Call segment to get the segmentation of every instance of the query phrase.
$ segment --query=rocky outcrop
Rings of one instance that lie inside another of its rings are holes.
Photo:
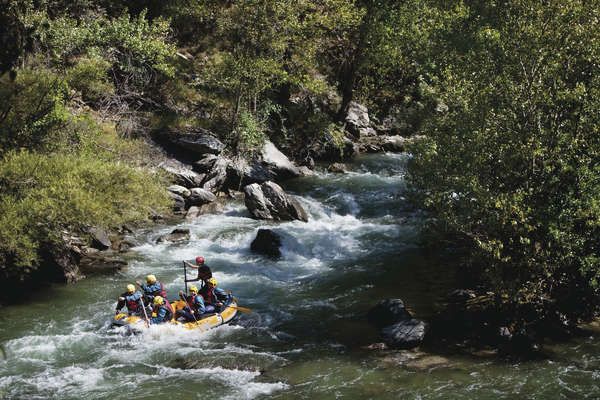
[[[367,107],[355,102],[350,102],[345,120],[347,131],[356,138],[368,136],[374,136],[377,134],[375,130],[372,126]]]
[[[190,196],[186,200],[186,204],[188,207],[193,206],[200,206],[216,201],[216,196],[211,192],[202,188],[194,188],[190,190]]]
[[[404,302],[400,299],[387,299],[381,301],[369,311],[367,317],[370,322],[381,329],[381,336],[390,348],[406,349],[414,348],[423,342],[428,327],[425,322],[415,319],[405,307]]]
[[[251,250],[256,253],[266,255],[272,257],[280,257],[281,253],[280,248],[282,243],[280,236],[276,233],[269,229],[259,229],[256,238],[252,241],[251,246]]]
[[[295,220],[308,221],[308,216],[306,212],[296,199],[286,194],[280,186],[273,182],[268,181],[261,185],[253,184],[244,187],[245,201],[246,206],[254,218],[272,220],[282,220],[286,221]]]
[[[201,187],[208,191],[215,193],[222,189],[223,189],[224,185],[227,180],[227,168],[229,164],[229,160],[220,156],[214,163],[212,169],[207,174]]]
[[[166,243],[168,242],[173,243],[184,242],[189,241],[190,237],[190,229],[185,229],[179,228],[174,230],[170,233],[165,235],[160,236],[156,241],[156,243]]]
[[[408,146],[418,140],[422,140],[423,136],[414,136],[409,138],[396,135],[394,136],[373,136],[360,138],[357,143],[361,153],[393,152],[406,152]]]
[[[199,128],[183,128],[176,130],[170,130],[161,135],[161,138],[168,143],[176,146],[185,151],[196,155],[213,154],[217,155],[221,153],[226,146],[211,132],[205,129]]]
[[[128,263],[124,260],[116,256],[111,252],[88,252],[81,260],[79,266],[82,272],[89,275],[94,274],[114,273],[128,266]]]
[[[201,187],[204,179],[204,175],[199,174],[188,168],[186,165],[175,160],[171,159],[160,164],[159,167],[168,173],[172,177],[173,181],[182,186],[186,188]]]
[[[112,244],[107,232],[103,229],[94,227],[87,230],[90,236],[91,242],[91,247],[100,250],[105,250],[110,249]]]
[[[216,155],[212,154],[206,154],[204,157],[197,161],[193,163],[193,168],[196,172],[204,174],[210,172],[218,158],[220,158]]]
[[[178,185],[172,185],[167,188],[169,192],[177,195],[185,199],[186,198],[190,197],[191,193],[189,189],[185,187]]]

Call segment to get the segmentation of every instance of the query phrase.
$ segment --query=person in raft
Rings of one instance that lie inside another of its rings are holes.
[[[198,316],[205,313],[205,307],[202,295],[198,295],[199,290],[195,285],[191,285],[189,289],[190,295],[184,297],[183,291],[179,292],[180,297],[186,301],[187,305],[182,309],[177,311],[177,316],[178,320],[182,319],[184,320],[179,322],[193,322],[197,320]]]
[[[134,284],[128,284],[126,292],[120,295],[118,302],[116,307],[115,314],[119,314],[124,306],[126,306],[129,315],[141,315],[142,311],[140,303],[141,301],[142,295],[140,291],[136,291]]]
[[[223,303],[231,299],[231,295],[226,293],[223,289],[217,287],[217,280],[213,277],[206,281],[206,285],[198,292],[203,298],[205,306],[205,312],[207,313],[220,312],[222,307],[223,307]]]
[[[205,264],[205,259],[201,256],[197,256],[195,259],[196,265],[190,263],[186,261],[183,262],[189,267],[193,269],[198,269],[197,278],[193,279],[189,279],[188,280],[186,276],[186,282],[191,282],[202,281],[205,286],[206,281],[212,278],[212,272],[209,266]]]
[[[142,284],[140,281],[136,281],[137,285],[142,288],[146,304],[152,304],[153,300],[156,296],[160,296],[164,299],[168,298],[163,284],[157,280],[156,276],[152,274],[146,276],[146,284]]]
[[[160,324],[168,322],[173,318],[173,310],[170,304],[164,300],[162,296],[155,296],[153,299],[153,313],[154,317],[151,318],[150,323],[153,324]]]

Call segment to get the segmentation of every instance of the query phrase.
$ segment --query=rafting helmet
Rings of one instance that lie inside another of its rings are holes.
[[[159,296],[155,296],[153,300],[153,304],[156,305],[160,305],[164,304],[164,300],[163,297]]]
[[[148,284],[152,284],[156,282],[157,280],[155,275],[151,274],[149,275],[147,275],[146,280]]]
[[[127,292],[130,293],[134,293],[135,291],[135,286],[132,284],[128,284],[127,287]]]
[[[211,278],[205,282],[207,282],[207,283],[212,285],[214,287],[218,286],[217,285],[217,280],[213,277]]]
[[[201,265],[199,264],[204,264],[205,260],[204,257],[200,256],[197,256],[195,259],[196,264]]]
[[[199,290],[195,285],[191,285],[189,289],[190,291],[191,292],[192,292],[197,294]]]

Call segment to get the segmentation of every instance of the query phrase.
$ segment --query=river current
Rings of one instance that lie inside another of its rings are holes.
[[[426,318],[452,285],[451,273],[444,273],[440,258],[420,248],[416,239],[423,216],[406,202],[404,177],[407,154],[384,154],[361,157],[351,164],[348,174],[321,173],[284,184],[286,191],[295,194],[309,213],[310,222],[274,223],[250,219],[242,200],[229,203],[224,214],[203,216],[192,223],[158,227],[135,234],[143,244],[132,251],[127,269],[116,275],[91,277],[71,286],[57,286],[34,295],[30,303],[0,308],[0,340],[4,345],[5,358],[0,361],[0,399],[148,399],[169,397],[180,399],[264,399],[511,399],[600,398],[600,343],[594,334],[558,345],[548,345],[549,358],[529,362],[513,363],[490,357],[425,354],[414,351],[378,351],[365,348],[378,341],[377,332],[366,323],[364,315],[380,299],[401,297],[418,317]],[[242,305],[255,311],[241,316],[235,323],[206,332],[189,331],[173,326],[155,326],[142,335],[130,336],[107,329],[118,297],[127,284],[152,272],[165,284],[172,298],[183,286],[182,259],[191,260],[199,254],[205,257],[221,287],[234,293]],[[282,259],[276,261],[250,253],[250,244],[259,228],[271,228],[283,237]],[[190,228],[192,239],[186,244],[154,244],[157,237],[178,227]]]

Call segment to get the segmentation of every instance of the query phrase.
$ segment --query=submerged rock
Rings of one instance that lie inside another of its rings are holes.
[[[278,234],[269,229],[259,229],[256,237],[251,244],[251,250],[256,253],[267,255],[273,257],[280,257],[281,253],[280,248],[282,243],[281,238]]]
[[[126,261],[120,258],[116,257],[111,253],[106,253],[91,253],[87,254],[80,260],[80,269],[87,274],[113,273],[120,270],[128,265]]]
[[[175,243],[180,242],[189,241],[190,237],[190,229],[177,228],[170,233],[159,237],[156,241],[156,243],[161,243],[170,242]]]
[[[427,329],[427,324],[423,321],[412,318],[410,319],[404,320],[383,328],[381,332],[383,338],[390,347],[400,349],[410,349],[418,346],[423,342]]]
[[[308,215],[296,199],[286,194],[280,186],[273,182],[268,181],[261,185],[255,184],[248,185],[244,189],[246,206],[254,218],[260,219],[285,220],[287,221],[294,220],[308,221]]]

